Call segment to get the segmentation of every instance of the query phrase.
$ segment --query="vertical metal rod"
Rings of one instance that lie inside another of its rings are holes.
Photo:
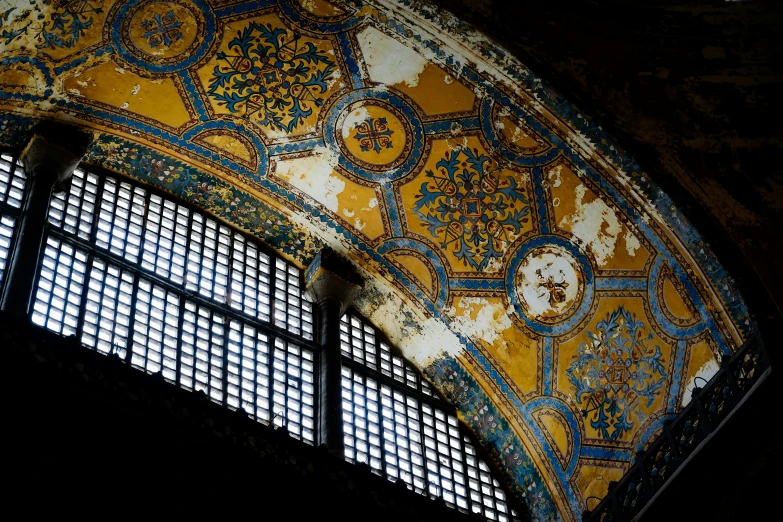
[[[317,313],[317,341],[321,346],[319,359],[320,369],[318,396],[318,412],[319,442],[326,445],[330,452],[344,458],[344,433],[342,421],[341,359],[340,338],[340,321],[341,301],[336,298],[325,298],[318,301],[316,305]]]
[[[40,256],[46,227],[48,207],[53,188],[58,176],[55,169],[42,169],[34,175],[29,177],[29,191],[23,209],[23,213],[11,259],[8,265],[7,284],[0,307],[3,311],[22,316],[26,316],[29,312],[36,274],[37,261]]]

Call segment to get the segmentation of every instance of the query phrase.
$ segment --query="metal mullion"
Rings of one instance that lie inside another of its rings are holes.
[[[381,468],[382,476],[388,480],[390,479],[386,468],[387,462],[386,458],[385,439],[385,435],[383,429],[382,400],[382,383],[373,376],[373,378],[377,384],[376,389],[378,397],[378,412],[379,420],[378,424],[379,432],[381,457]],[[361,374],[364,379],[365,385],[365,389],[368,376],[365,374]],[[376,336],[376,343],[379,342]],[[349,323],[349,329],[350,327],[350,321]]]
[[[93,264],[94,255],[88,253],[88,257],[85,270],[85,279],[83,283],[82,293],[80,301],[79,315],[77,325],[77,331],[76,336],[80,343],[82,342],[83,334],[83,329],[86,311],[86,307],[89,290],[89,281],[90,281]],[[97,333],[96,335],[96,352],[97,350]],[[113,349],[108,353],[111,354]],[[74,245],[70,245],[75,249]],[[100,314],[98,316],[100,319]]]
[[[128,338],[126,344],[126,353],[125,362],[130,365],[131,364],[133,347],[133,339],[135,331],[135,325],[136,323],[135,318],[137,298],[139,289],[139,283],[140,275],[134,271],[133,275],[134,279],[129,314],[129,319]],[[145,352],[148,352],[149,348],[147,344]],[[164,311],[164,319],[165,317],[165,309]]]
[[[6,259],[7,262],[12,259],[14,248],[15,247],[18,233],[17,227],[21,217],[13,216],[15,220],[14,226],[12,227],[12,231],[11,236],[9,239],[9,246]],[[3,278],[0,284],[0,297],[2,297],[6,284],[8,278],[8,274],[7,272],[3,274]],[[7,263],[4,270],[8,270],[8,263]],[[4,215],[0,213],[0,218]],[[46,238],[44,235],[44,244]],[[45,243],[44,245],[43,245],[45,250]]]
[[[423,467],[424,493],[427,497],[432,498],[430,494],[429,487],[430,483],[429,478],[428,461],[426,453],[426,445],[424,429],[425,425],[423,407],[424,402],[419,397],[418,401],[417,410],[419,416],[420,432],[420,437],[421,455]],[[429,403],[428,403],[433,409],[433,423],[436,456],[438,451],[437,446],[437,432],[436,417],[434,414],[435,406]],[[437,485],[441,493],[439,498],[442,498],[442,485]],[[437,470],[439,476],[440,474],[439,470]],[[435,459],[439,462],[439,459]]]
[[[178,293],[176,294],[179,298],[178,312],[177,341],[176,361],[175,378],[175,382],[178,386],[182,387],[181,376],[182,343],[184,327],[184,322],[186,307],[185,308],[186,298],[182,295]]]
[[[229,407],[228,400],[228,366],[229,362],[228,353],[228,333],[230,330],[230,317],[228,324],[226,321],[227,316],[224,315],[222,321],[222,356],[222,390],[223,394],[222,399],[222,403],[224,407]],[[240,386],[239,401],[239,407],[241,407],[241,388]],[[214,312],[212,312],[212,320],[214,325]],[[240,358],[240,364],[241,362],[241,356]]]
[[[145,246],[145,231],[147,226],[148,220],[149,209],[151,197],[150,193],[142,187],[138,187],[144,189],[144,211],[142,216],[142,220],[140,238],[140,250],[137,259],[138,270],[142,270],[142,263]],[[157,259],[157,253],[160,243],[160,232],[158,235],[158,240],[156,243],[156,261]],[[131,212],[133,207],[132,200],[131,201]],[[162,213],[161,214],[161,223],[163,218]]]

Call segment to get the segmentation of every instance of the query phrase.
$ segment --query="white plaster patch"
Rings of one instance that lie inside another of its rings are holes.
[[[462,344],[454,332],[443,322],[434,318],[425,318],[417,313],[418,307],[403,300],[385,279],[374,277],[365,279],[366,283],[362,293],[354,303],[358,311],[386,334],[390,342],[400,349],[405,358],[421,369],[438,359],[445,357],[459,357],[464,351]],[[364,299],[368,296],[377,296],[372,299]]]
[[[683,408],[689,404],[692,399],[691,395],[694,387],[703,388],[707,381],[708,381],[717,373],[720,368],[719,364],[714,359],[706,362],[687,383],[682,398],[681,404]]]
[[[599,265],[604,266],[613,257],[618,237],[622,229],[620,222],[615,213],[605,202],[598,198],[588,203],[583,203],[587,188],[581,183],[575,190],[575,203],[576,209],[574,214],[564,217],[558,225],[562,228],[570,226],[572,234],[584,245],[589,247]]]
[[[129,107],[129,103],[128,102],[124,102],[120,107],[122,109],[127,109]]]
[[[78,89],[74,88],[70,88],[72,89],[68,89],[68,93],[72,95],[79,96],[81,96],[81,93]]]
[[[581,290],[581,283],[576,266],[576,262],[568,252],[558,247],[551,246],[540,250],[536,249],[526,256],[520,264],[516,277],[516,283],[525,313],[533,319],[550,319],[558,316],[568,311],[578,298]]]
[[[426,59],[415,51],[379,31],[373,27],[368,27],[356,35],[371,80],[388,85],[404,83],[409,87],[417,87],[419,76],[423,71],[427,63]]]
[[[275,174],[317,201],[333,212],[338,212],[338,196],[345,188],[345,181],[331,174],[338,160],[333,153],[324,147],[317,147],[311,156],[278,162]]]
[[[639,241],[637,237],[628,230],[624,236],[626,248],[627,251],[630,256],[635,257],[637,251],[641,246]]]
[[[560,187],[561,183],[561,174],[563,167],[562,165],[557,165],[557,166],[549,170],[547,174],[548,179],[552,188]]]
[[[135,95],[138,94],[139,91],[141,86],[139,84],[135,84],[131,91],[131,95]]]
[[[358,107],[346,116],[342,126],[342,135],[343,139],[348,139],[350,136],[350,131],[356,127],[356,125],[365,121],[369,118],[369,114],[366,108],[362,107]]]
[[[362,221],[358,218],[356,218],[354,222],[354,225],[357,230],[361,231],[365,228],[366,224],[366,223]]]
[[[482,340],[489,345],[493,345],[503,332],[513,326],[509,315],[513,310],[513,306],[507,310],[497,303],[488,303],[485,298],[477,297],[466,297],[461,299],[457,308],[452,307],[449,311],[449,315],[454,318],[451,323],[452,328],[469,337]],[[471,317],[474,307],[478,307],[478,312],[475,319]]]
[[[377,198],[371,198],[368,203],[368,208],[371,209],[376,208],[378,203]]]

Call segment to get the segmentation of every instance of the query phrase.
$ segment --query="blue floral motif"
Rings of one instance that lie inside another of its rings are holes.
[[[327,80],[335,69],[335,64],[311,42],[302,41],[301,34],[258,23],[250,23],[229,42],[230,55],[223,51],[217,54],[219,62],[214,69],[208,94],[231,112],[261,125],[288,132],[292,131],[313,113],[313,107],[320,107],[328,87]]]
[[[174,11],[169,11],[163,15],[155,13],[151,19],[146,19],[141,22],[142,27],[145,31],[142,36],[147,39],[150,47],[154,48],[162,46],[169,46],[175,41],[181,40],[183,36],[181,28],[182,22],[178,20]]]
[[[653,336],[652,331],[644,337],[645,323],[621,306],[596,325],[596,331],[587,331],[588,340],[580,345],[575,359],[567,370],[568,379],[574,388],[577,403],[585,405],[581,412],[584,418],[590,417],[590,424],[605,440],[617,440],[634,427],[633,415],[641,422],[646,415],[638,409],[641,400],[647,399],[645,407],[649,407],[666,381],[666,372],[660,346],[650,346]]]
[[[92,25],[94,15],[103,13],[102,0],[43,0],[43,5],[53,5],[54,9],[49,15],[49,19],[40,24],[31,24],[38,29],[35,34],[39,43],[36,45],[39,49],[73,47]],[[24,11],[22,17],[28,12]],[[24,31],[28,30],[26,25]]]
[[[467,147],[462,147],[454,151],[449,151],[436,165],[438,172],[426,170],[427,181],[422,184],[413,209],[426,225],[431,235],[440,241],[441,248],[453,248],[455,256],[466,265],[476,270],[484,270],[491,259],[502,257],[505,245],[516,239],[522,231],[523,224],[529,221],[529,202],[522,187],[513,174],[493,166],[489,157]]]
[[[360,147],[363,152],[368,152],[371,148],[377,153],[381,152],[382,148],[394,148],[390,136],[395,132],[389,129],[386,118],[375,118],[369,117],[364,121],[357,123],[354,130],[357,133],[352,137],[359,142]]]

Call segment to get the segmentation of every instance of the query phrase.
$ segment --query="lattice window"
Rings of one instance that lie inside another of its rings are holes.
[[[99,259],[94,259],[90,271],[83,321],[81,341],[85,345],[105,354],[116,353],[124,358],[126,354],[130,325],[134,280],[133,274]]]
[[[16,239],[16,230],[21,218],[21,211],[24,199],[26,184],[26,177],[20,161],[15,160],[13,156],[6,154],[0,154],[0,290],[2,290],[5,279],[5,270],[12,252],[13,245]]]
[[[273,383],[272,403],[274,424],[280,426],[284,424],[290,434],[312,444],[315,439],[314,408],[314,355],[312,351],[303,348],[298,345],[276,338],[274,344],[273,361],[272,365]]]
[[[53,196],[48,215],[50,227],[38,279],[32,316],[34,322],[58,333],[77,336],[84,345],[103,354],[114,354],[143,371],[161,373],[166,380],[194,392],[202,392],[217,403],[244,411],[261,422],[285,425],[290,434],[312,445],[315,441],[315,348],[312,344],[313,320],[311,303],[302,295],[300,270],[287,262],[264,252],[262,248],[217,221],[138,184],[77,169],[67,191]],[[6,193],[21,202],[9,165],[4,164]],[[0,256],[3,243],[5,221],[0,216]]]
[[[274,317],[275,324],[307,339],[313,339],[313,325],[312,306],[307,296],[303,294],[300,284],[300,271],[295,267],[278,258],[275,263],[276,272],[274,298],[275,296]]]
[[[374,473],[381,475],[383,468],[383,457],[381,445],[381,438],[380,395],[377,381],[354,372],[350,368],[342,367],[342,400],[345,446],[345,458],[350,462],[367,464]]]
[[[47,328],[63,335],[76,335],[79,322],[82,295],[86,278],[88,256],[85,252],[50,236],[46,241],[39,276],[39,280],[33,306],[32,319],[33,323]]]
[[[54,228],[113,254],[118,258],[174,284],[187,295],[194,293],[213,302],[226,311],[236,310],[254,320],[271,323],[309,341],[313,339],[313,306],[302,291],[300,270],[286,261],[268,255],[241,235],[196,211],[133,183],[76,169],[67,191],[54,196],[50,204],[49,221]],[[18,181],[14,181],[13,192],[14,201],[19,200]],[[0,225],[0,256],[4,255],[3,246],[3,230]]]
[[[486,464],[480,460],[468,438],[463,435],[453,409],[439,399],[430,385],[400,356],[395,354],[374,328],[356,316],[348,315],[341,319],[341,349],[343,356],[342,381],[342,397],[346,460],[357,463],[367,463],[372,471],[393,481],[402,480],[415,491],[434,498],[442,498],[449,505],[462,511],[478,513],[489,519],[505,522],[515,516],[507,504],[504,492],[498,482],[492,477]]]

